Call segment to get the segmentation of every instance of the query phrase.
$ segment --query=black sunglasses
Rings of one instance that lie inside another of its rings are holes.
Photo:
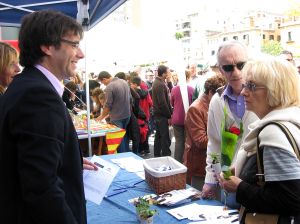
[[[258,89],[264,89],[267,87],[263,86],[256,86],[256,84],[252,82],[247,82],[244,84],[242,84],[242,89],[246,88],[247,89],[251,91],[252,92],[254,92]]]
[[[221,66],[224,71],[227,72],[232,72],[234,71],[234,67],[238,67],[236,68],[241,71],[243,68],[246,62],[238,62],[238,63],[234,65],[234,64],[223,65]]]

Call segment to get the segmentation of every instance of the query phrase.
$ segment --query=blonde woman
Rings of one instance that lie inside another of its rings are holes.
[[[0,42],[0,96],[3,95],[3,94],[15,75],[20,72],[20,69],[18,61],[18,53],[16,49],[10,45],[6,43],[2,42]]]
[[[285,60],[271,57],[258,60],[248,61],[244,67],[243,72],[243,77],[245,81],[241,94],[245,97],[246,109],[255,113],[260,119],[249,125],[250,132],[246,137],[238,154],[236,162],[235,172],[235,176],[231,176],[229,180],[220,179],[221,183],[226,191],[231,192],[236,192],[236,198],[239,203],[245,207],[247,213],[267,213],[280,215],[278,223],[300,223],[300,163],[292,147],[283,131],[277,125],[268,123],[275,121],[285,125],[296,140],[296,144],[300,149],[300,89],[299,76],[296,69],[292,64]],[[258,185],[257,164],[257,151],[258,151],[263,169],[264,185]],[[241,223],[245,223],[243,219]]]

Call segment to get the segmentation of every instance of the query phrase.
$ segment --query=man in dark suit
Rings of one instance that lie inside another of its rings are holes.
[[[82,159],[77,137],[73,124],[62,98],[63,86],[60,81],[74,75],[77,61],[85,56],[79,47],[79,42],[82,38],[83,31],[80,25],[70,17],[54,11],[39,11],[24,17],[19,34],[20,63],[24,68],[23,72],[15,77],[13,81],[0,101],[0,174],[1,178],[0,187],[0,217],[1,223],[44,224],[86,223],[86,212],[82,174],[83,167],[91,169],[95,168],[86,159]]]
[[[167,66],[163,65],[159,65],[157,69],[157,75],[153,83],[152,90],[153,108],[154,118],[156,126],[156,130],[154,142],[154,157],[167,156],[171,156],[170,144],[171,146],[171,140],[169,136],[169,129],[170,121],[172,114],[172,110],[170,102],[169,89],[166,84],[166,79],[170,74],[170,70]]]

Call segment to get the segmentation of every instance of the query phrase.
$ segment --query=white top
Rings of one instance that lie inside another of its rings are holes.
[[[217,92],[212,98],[209,106],[208,119],[208,126],[207,130],[208,136],[207,155],[206,162],[207,163],[206,170],[205,183],[215,184],[216,182],[213,171],[211,167],[212,161],[211,154],[213,153],[221,154],[221,123],[223,119],[224,115],[224,106],[226,106],[228,116],[228,120],[231,120],[233,124],[237,127],[239,127],[239,123],[235,119],[231,112],[227,101],[223,94],[221,96]],[[244,132],[237,144],[236,150],[232,165],[233,167],[236,160],[236,156],[237,152],[240,147],[241,143],[249,131],[248,126],[251,123],[257,120],[258,118],[254,113],[249,111],[245,111],[245,113],[242,119]]]

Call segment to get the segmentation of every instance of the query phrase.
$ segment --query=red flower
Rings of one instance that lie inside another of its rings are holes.
[[[229,132],[234,133],[232,134],[240,135],[241,132],[239,128],[233,126],[229,128]]]

